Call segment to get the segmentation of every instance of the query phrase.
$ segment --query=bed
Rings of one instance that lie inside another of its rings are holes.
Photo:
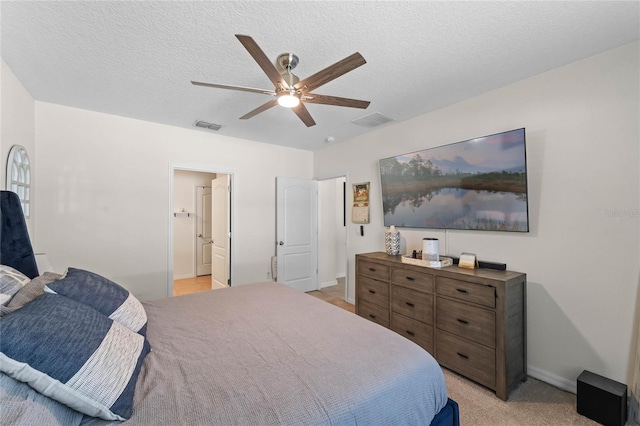
[[[155,424],[188,425],[369,425],[377,424],[459,425],[458,405],[447,396],[443,372],[431,355],[415,344],[393,332],[332,305],[278,283],[261,282],[202,293],[145,302],[141,304],[146,316],[143,335],[128,331],[143,343],[137,377],[133,377],[132,409],[124,422],[84,415],[46,396],[8,374],[0,374],[0,390],[3,424],[107,425],[112,424],[143,425]],[[68,299],[64,296],[45,292],[0,319],[0,331],[9,330],[38,305],[50,300],[57,304]],[[65,277],[49,273],[31,279],[49,288],[63,281]],[[5,223],[7,201],[3,198],[3,228]],[[10,232],[3,229],[3,239],[17,227],[13,221]],[[13,257],[3,253],[2,262]]]

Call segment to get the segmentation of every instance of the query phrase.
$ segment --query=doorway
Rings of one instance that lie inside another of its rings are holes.
[[[319,290],[328,295],[348,302],[347,254],[346,181],[345,175],[326,179],[318,179],[318,189],[319,231],[318,248]]]
[[[326,295],[343,303],[354,304],[348,297],[349,286],[348,275],[346,205],[346,175],[341,176],[310,179],[276,178],[276,205],[276,235],[277,281],[291,286],[301,291],[313,293],[320,297],[323,289],[337,291],[340,296]]]
[[[168,297],[227,287],[232,283],[232,227],[231,204],[233,196],[232,187],[232,172],[177,166],[170,166],[170,222],[168,264]]]

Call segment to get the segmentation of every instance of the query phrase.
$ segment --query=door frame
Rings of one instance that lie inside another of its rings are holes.
[[[312,180],[321,181],[343,178],[345,179],[344,210],[345,220],[344,230],[345,234],[345,257],[344,261],[345,269],[345,289],[344,300],[349,303],[355,303],[354,301],[350,301],[348,297],[349,293],[349,278],[350,274],[349,263],[349,234],[350,236],[349,228],[350,221],[349,216],[350,210],[347,205],[347,189],[349,185],[349,179],[348,172],[340,173],[339,172],[335,174],[315,176]],[[320,234],[317,238],[321,238]]]
[[[230,228],[231,235],[230,240],[229,282],[232,286],[235,275],[235,244],[233,244],[233,240],[235,233],[235,198],[237,181],[235,170],[201,165],[170,163],[168,168],[169,178],[169,191],[167,215],[168,225],[167,268],[167,297],[173,297],[174,241],[173,235],[174,231],[173,221],[174,215],[174,172],[177,170],[216,174],[225,174],[230,176],[230,195],[231,209],[229,219],[231,223]]]

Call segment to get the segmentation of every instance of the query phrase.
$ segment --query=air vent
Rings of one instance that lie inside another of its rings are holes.
[[[212,130],[217,131],[222,127],[221,125],[207,122],[206,121],[196,120],[193,124],[193,126]]]
[[[376,112],[352,121],[352,123],[359,125],[364,127],[371,128],[394,121],[396,120],[378,112]]]

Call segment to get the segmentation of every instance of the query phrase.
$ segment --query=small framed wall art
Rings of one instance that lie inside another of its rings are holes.
[[[369,224],[369,198],[370,182],[365,182],[352,185],[353,191],[352,219],[352,223],[361,224]]]

